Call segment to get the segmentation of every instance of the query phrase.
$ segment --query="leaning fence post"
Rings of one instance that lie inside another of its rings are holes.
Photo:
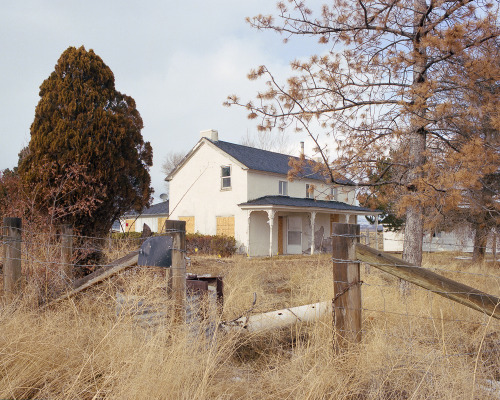
[[[61,259],[63,267],[62,268],[67,279],[72,283],[74,276],[74,269],[72,264],[73,256],[73,228],[71,224],[64,224],[60,226],[61,232]]]
[[[334,314],[335,340],[337,350],[351,343],[361,342],[361,296],[360,265],[356,258],[356,242],[359,242],[360,234],[360,229],[359,225],[333,223],[332,229],[333,265],[334,291],[334,297],[332,306]]]
[[[21,232],[22,224],[20,218],[11,218],[7,217],[3,219],[4,230],[3,234],[4,246],[4,264],[3,268],[4,288],[4,293],[5,299],[9,302],[19,293],[21,286]]]
[[[172,257],[171,276],[171,291],[173,296],[175,309],[174,314],[174,320],[177,322],[185,322],[186,302],[186,267],[185,256],[186,248],[185,229],[186,221],[181,221],[167,220],[165,224],[167,233],[171,235],[173,239]]]

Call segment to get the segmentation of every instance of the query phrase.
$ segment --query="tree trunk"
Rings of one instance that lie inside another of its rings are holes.
[[[423,174],[421,167],[425,164],[426,136],[426,106],[427,98],[419,93],[419,88],[426,82],[426,71],[427,57],[425,45],[420,44],[425,33],[421,24],[421,18],[427,7],[426,0],[414,0],[415,17],[414,22],[414,37],[413,42],[416,60],[414,66],[412,88],[413,92],[412,101],[417,107],[411,119],[410,133],[408,134],[409,156],[409,168],[407,178],[407,188],[410,196],[418,197],[418,180],[422,178]],[[423,210],[418,199],[414,199],[414,203],[407,207],[406,214],[403,259],[416,266],[421,266],[422,260],[423,228]],[[406,295],[409,291],[408,283],[400,280],[401,294]]]
[[[474,247],[473,249],[472,262],[483,262],[485,257],[487,240],[489,231],[490,230],[480,224],[475,224]]]
[[[407,187],[410,196],[418,197],[418,181],[423,175],[421,168],[425,162],[426,138],[426,97],[419,93],[419,88],[426,82],[426,69],[427,57],[425,45],[421,44],[422,37],[425,35],[421,22],[421,18],[427,7],[426,0],[414,0],[414,7],[415,13],[413,33],[414,37],[413,42],[416,60],[413,71],[412,93],[412,101],[417,107],[412,116],[410,130],[407,141],[409,152],[407,183]],[[422,260],[423,222],[423,210],[417,198],[406,210],[405,235],[404,241],[403,260],[420,267]]]
[[[408,262],[416,266],[421,266],[422,260],[423,229],[423,224],[422,207],[409,207],[406,213],[406,220],[404,236],[404,242],[403,259]]]
[[[421,266],[422,260],[423,229],[423,217],[422,208],[419,206],[408,207],[406,214],[406,219],[404,235],[403,260],[415,266]],[[402,296],[408,295],[410,290],[409,283],[403,280],[400,280],[400,291]]]

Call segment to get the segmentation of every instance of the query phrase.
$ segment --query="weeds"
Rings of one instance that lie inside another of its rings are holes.
[[[400,298],[397,280],[376,270],[363,268],[363,341],[342,354],[333,350],[331,317],[306,325],[257,334],[224,335],[217,331],[214,338],[194,334],[187,326],[174,324],[168,317],[171,305],[166,297],[164,275],[160,270],[150,271],[138,268],[116,277],[73,300],[42,311],[30,300],[35,282],[28,283],[24,296],[14,304],[0,309],[0,398],[87,399],[97,398],[116,399],[156,398],[189,399],[482,399],[499,398],[495,382],[500,374],[498,322],[432,293],[414,287],[407,299]],[[219,274],[224,276],[225,301],[222,319],[229,320],[240,316],[251,307],[254,292],[258,297],[253,313],[329,300],[333,297],[332,266],[328,256],[280,257],[269,259],[249,259],[237,256],[222,260],[215,257],[193,256],[189,272]],[[425,266],[445,269],[450,277],[493,294],[499,294],[493,266],[478,267],[458,261],[452,263],[447,255],[433,255],[425,261]],[[159,324],[150,327],[137,323],[137,307],[132,304],[126,312],[117,312],[116,292],[148,300],[146,304],[168,315]],[[119,255],[127,249],[117,249],[114,255]]]

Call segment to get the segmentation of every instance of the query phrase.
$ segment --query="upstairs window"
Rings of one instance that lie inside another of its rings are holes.
[[[313,198],[313,194],[311,193],[312,189],[311,190],[311,185],[307,184],[306,185],[306,196],[304,197],[309,198]]]
[[[338,188],[336,187],[330,189],[330,200],[333,201],[338,201]]]
[[[288,182],[286,181],[279,181],[279,195],[287,196],[288,194]]]
[[[221,166],[221,189],[231,189],[231,167],[229,166]]]

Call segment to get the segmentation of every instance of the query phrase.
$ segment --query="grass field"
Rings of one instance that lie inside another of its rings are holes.
[[[116,314],[116,291],[145,298],[149,306],[168,311],[171,306],[165,298],[165,280],[160,270],[134,269],[54,308],[41,311],[32,299],[36,290],[28,285],[24,296],[13,305],[0,309],[0,398],[33,399],[368,399],[498,399],[500,395],[500,370],[498,322],[437,295],[415,288],[407,298],[400,298],[397,280],[362,265],[363,327],[363,342],[341,353],[335,352],[332,341],[333,332],[331,315],[312,324],[258,334],[223,334],[217,331],[214,338],[198,335],[183,325],[175,325],[167,318],[153,328],[138,324],[132,313]],[[271,259],[249,259],[237,256],[225,259],[193,255],[189,272],[219,274],[224,277],[224,307],[222,319],[229,320],[242,316],[251,306],[255,292],[258,298],[253,313],[330,300],[333,296],[332,263],[327,255],[301,257],[279,257]],[[455,259],[453,254],[427,254],[423,266],[444,269],[443,274],[494,295],[500,292],[497,268],[490,264],[477,266]]]

